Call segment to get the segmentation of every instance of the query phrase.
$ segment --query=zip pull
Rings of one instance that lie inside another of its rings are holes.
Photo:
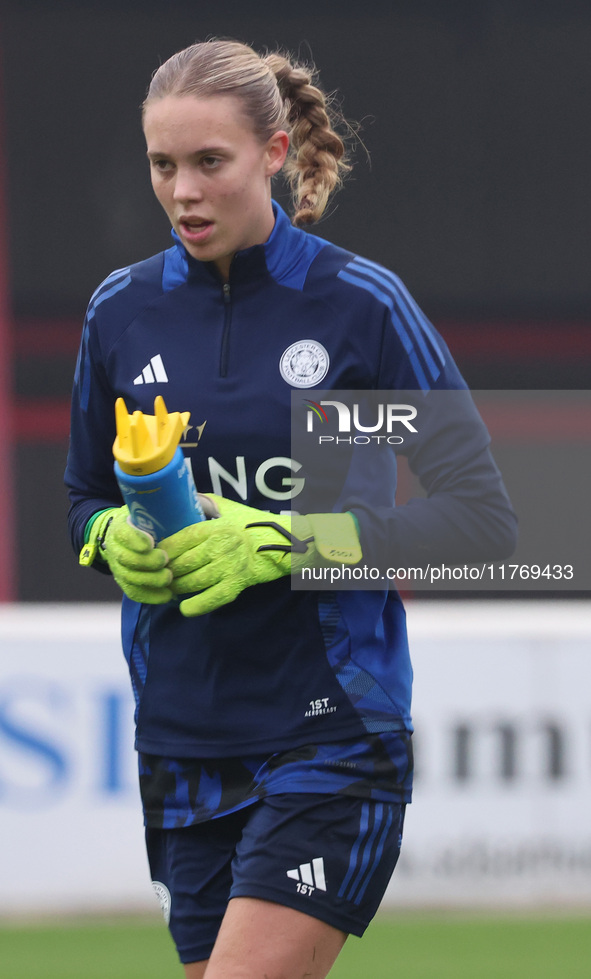
[[[231,291],[229,282],[223,282],[223,291],[224,301],[228,303],[231,299]]]

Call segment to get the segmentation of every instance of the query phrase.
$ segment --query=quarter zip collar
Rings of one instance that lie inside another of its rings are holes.
[[[231,263],[229,280],[233,287],[241,282],[250,282],[270,276],[279,283],[301,288],[311,261],[322,247],[326,244],[324,240],[292,226],[288,217],[281,207],[274,200],[272,204],[275,217],[275,223],[271,234],[265,243],[252,246],[236,253]],[[215,264],[211,262],[201,262],[188,253],[175,231],[170,232],[178,250],[187,264],[189,278],[205,283],[215,283],[219,289],[223,283]]]

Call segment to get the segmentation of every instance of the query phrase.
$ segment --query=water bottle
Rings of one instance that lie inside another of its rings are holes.
[[[154,416],[146,415],[138,410],[129,415],[123,398],[118,398],[115,406],[117,435],[113,447],[115,474],[125,502],[129,509],[131,521],[135,526],[151,535],[156,543],[180,530],[205,518],[198,496],[189,462],[185,458],[179,445],[180,438],[190,418],[190,412],[168,413],[163,397],[157,396],[154,403]]]

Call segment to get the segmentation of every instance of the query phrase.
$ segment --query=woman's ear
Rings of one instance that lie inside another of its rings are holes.
[[[287,132],[280,130],[273,134],[270,138],[266,147],[267,161],[266,176],[272,176],[279,172],[284,164],[289,150],[290,142]]]

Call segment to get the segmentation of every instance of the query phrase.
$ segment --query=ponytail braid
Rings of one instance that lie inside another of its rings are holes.
[[[333,128],[333,115],[326,96],[314,83],[314,74],[310,69],[299,65],[293,65],[287,57],[274,52],[263,59],[275,76],[279,90],[286,108],[286,118],[291,130],[291,151],[284,169],[292,190],[295,209],[293,223],[298,226],[315,223],[322,216],[331,193],[340,186],[344,174],[351,169],[347,161],[344,142]]]

